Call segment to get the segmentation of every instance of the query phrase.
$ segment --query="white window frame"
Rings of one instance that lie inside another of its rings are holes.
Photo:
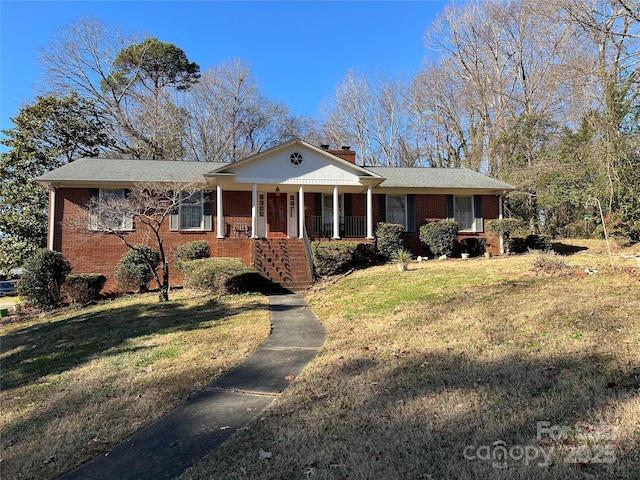
[[[181,199],[178,211],[178,216],[179,230],[186,231],[204,231],[204,191],[192,192],[194,193],[181,192]],[[199,227],[187,227],[183,225],[183,208],[186,209],[186,207],[192,208],[199,207],[200,215],[199,213],[200,221]],[[196,199],[195,202],[191,200]]]
[[[408,225],[408,218],[407,220],[408,212],[408,204],[406,195],[389,195],[389,193],[386,197],[386,223],[402,224],[404,231],[407,231]],[[403,220],[401,223],[391,219],[390,210],[390,198],[398,198],[402,200],[403,208]]]
[[[90,213],[90,230],[97,231],[134,231],[133,218],[130,216],[123,216],[120,220],[119,225],[107,226],[102,221],[98,221],[96,217],[100,213]],[[99,188],[98,197],[101,202],[111,194],[118,192],[117,198],[124,200],[126,197],[126,189],[107,189]]]
[[[475,233],[477,229],[476,228],[475,205],[475,200],[473,195],[469,195],[467,196],[454,196],[454,219],[458,224],[459,228],[459,232],[470,233]],[[470,203],[471,227],[469,228],[462,228],[459,215],[458,214],[458,200],[464,198],[469,199]]]

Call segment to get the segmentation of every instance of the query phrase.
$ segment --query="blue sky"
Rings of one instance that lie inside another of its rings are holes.
[[[425,31],[448,2],[444,1],[124,1],[26,1],[0,0],[0,129],[12,127],[10,118],[16,116],[21,106],[32,101],[37,93],[41,74],[36,58],[39,50],[50,43],[56,31],[83,16],[95,17],[110,25],[116,25],[126,32],[142,33],[176,45],[184,50],[190,60],[199,64],[202,71],[228,59],[239,57],[251,65],[264,94],[273,100],[280,100],[296,115],[315,116],[321,100],[330,96],[350,67],[367,73],[382,70],[389,74],[416,74],[427,54],[423,41]]]

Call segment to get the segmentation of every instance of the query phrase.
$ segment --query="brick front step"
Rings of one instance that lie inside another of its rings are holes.
[[[311,285],[312,280],[306,255],[306,250],[303,241],[299,239],[256,239],[254,254],[254,265],[261,275],[278,287],[294,290],[304,289]]]

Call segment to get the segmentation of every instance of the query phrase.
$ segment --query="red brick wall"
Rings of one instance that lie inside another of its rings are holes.
[[[104,291],[115,291],[116,287],[113,278],[115,265],[128,249],[119,238],[108,234],[88,230],[88,213],[81,207],[89,202],[89,189],[60,188],[56,190],[54,236],[54,249],[63,253],[66,259],[72,263],[73,273],[101,273],[107,276],[108,281]],[[180,244],[198,240],[206,240],[210,243],[212,256],[241,258],[248,266],[253,264],[253,244],[251,239],[241,238],[216,239],[216,232],[170,232],[168,218],[161,230],[165,248],[170,264],[170,273],[172,277],[172,284],[180,284],[181,279],[172,264],[173,253]],[[419,240],[419,227],[426,222],[446,218],[446,195],[416,195],[416,232],[407,232],[405,240],[416,255],[425,255]],[[239,192],[225,191],[223,195],[224,215],[247,219],[251,211],[251,192]],[[498,196],[484,195],[482,201],[485,233],[477,234],[460,234],[459,240],[468,237],[487,237],[491,254],[499,254],[499,240],[487,232],[486,222],[499,216]],[[148,238],[149,233],[144,226],[138,225],[137,230],[126,235],[131,243],[145,243],[155,248],[154,241]],[[359,216],[366,215],[366,194],[353,194],[352,199],[352,214]],[[306,214],[310,216],[314,211],[314,193],[305,193]],[[374,225],[378,222],[378,195],[373,195]],[[214,231],[217,225],[214,206],[213,212],[214,216],[213,223]]]
[[[61,252],[72,265],[72,273],[100,273],[106,275],[108,280],[104,291],[117,291],[113,278],[116,264],[128,249],[119,238],[113,235],[88,230],[88,213],[81,207],[89,202],[89,189],[60,188],[56,190],[56,208],[54,249]],[[180,284],[181,280],[179,273],[173,268],[172,259],[177,247],[182,244],[198,240],[209,240],[212,255],[236,257],[241,258],[248,266],[253,264],[253,251],[250,239],[216,239],[216,231],[206,232],[177,232],[169,230],[169,219],[167,218],[161,229],[164,246],[170,265],[170,274],[173,285]],[[250,215],[251,195],[249,191],[248,206],[245,211],[246,192],[224,192],[223,203],[225,213],[234,214],[239,211],[244,215]],[[147,236],[152,232],[142,225],[137,225],[136,231],[127,234],[127,240],[134,244],[143,243],[157,249],[155,241]],[[213,223],[215,231],[216,221],[214,216]]]

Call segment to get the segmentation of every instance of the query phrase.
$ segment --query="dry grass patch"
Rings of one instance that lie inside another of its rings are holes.
[[[360,271],[309,297],[313,309],[327,328],[328,339],[319,356],[263,416],[181,478],[270,479],[538,479],[640,478],[640,323],[640,282],[626,271],[580,274],[586,266],[609,259],[576,255],[565,258],[571,274],[562,276],[534,275],[528,256],[462,261],[433,261],[411,265],[410,272],[400,273],[391,265]],[[561,434],[545,434],[544,425],[564,427]],[[522,458],[525,451],[537,458]],[[260,450],[272,453],[268,459]]]
[[[156,294],[128,298],[56,315],[46,315],[26,320],[12,319],[0,325],[2,337],[2,418],[2,477],[16,479],[45,479],[54,478],[96,455],[104,452],[133,433],[157,419],[207,386],[210,382],[246,357],[268,336],[270,329],[268,300],[260,296],[229,297],[221,300],[184,290],[173,292],[171,302],[158,304]]]

